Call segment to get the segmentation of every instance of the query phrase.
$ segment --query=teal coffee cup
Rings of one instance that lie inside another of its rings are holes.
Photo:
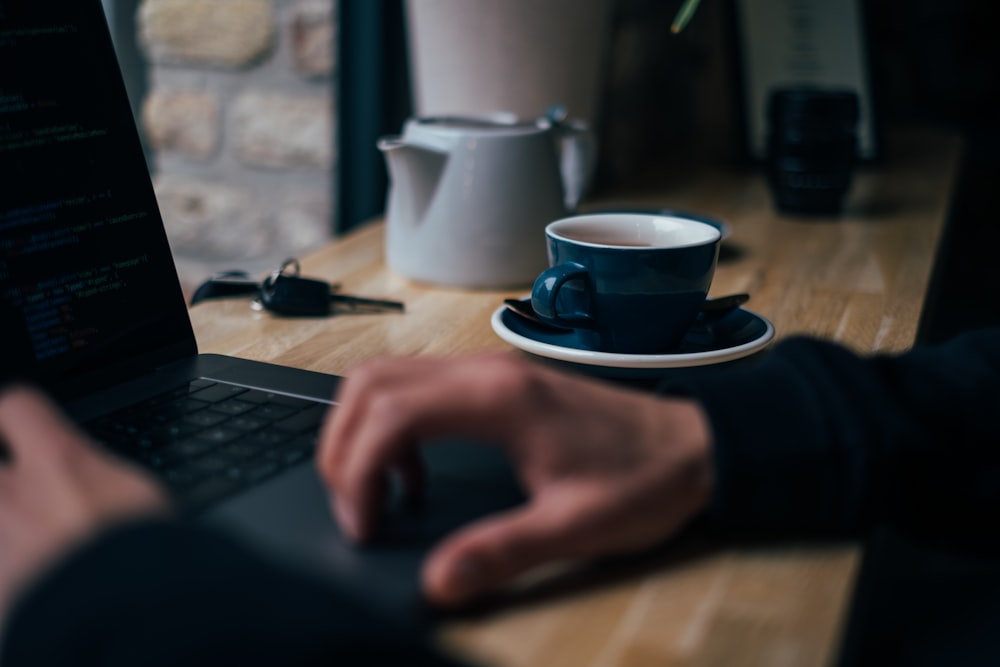
[[[676,347],[695,321],[708,292],[715,270],[721,239],[721,231],[715,226],[685,216],[635,213],[606,213],[570,216],[548,224],[545,231],[550,266],[534,282],[531,301],[536,314],[546,323],[576,330],[586,345],[596,351],[635,354],[663,354]]]

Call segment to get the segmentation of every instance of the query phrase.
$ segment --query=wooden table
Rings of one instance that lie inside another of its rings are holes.
[[[602,666],[607,665],[827,665],[835,656],[860,555],[859,545],[786,545],[664,554],[656,562],[609,569],[560,588],[558,594],[534,595],[481,617],[450,623],[440,631],[443,644],[490,665]],[[716,215],[732,227],[711,293],[749,292],[753,310],[773,321],[779,338],[798,333],[831,338],[862,352],[896,352],[912,346],[941,234],[960,153],[960,143],[951,135],[911,131],[893,136],[889,165],[859,171],[843,216],[833,221],[808,221],[775,215],[764,179],[755,171],[686,170],[587,203],[593,207],[616,203],[684,208]],[[378,220],[302,259],[303,273],[341,283],[347,293],[397,298],[406,302],[407,314],[347,316],[324,319],[283,320],[249,310],[246,300],[208,303],[192,309],[191,315],[202,352],[217,352],[344,375],[361,361],[383,355],[456,355],[475,351],[512,349],[493,333],[488,320],[503,298],[527,291],[499,292],[436,288],[413,284],[389,271],[383,264],[383,226]]]

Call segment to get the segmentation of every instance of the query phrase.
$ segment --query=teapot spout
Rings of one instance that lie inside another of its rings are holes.
[[[390,195],[390,207],[401,220],[408,220],[415,224],[422,221],[437,191],[448,160],[448,152],[435,147],[408,142],[399,135],[381,137],[376,144],[384,156],[391,184]]]

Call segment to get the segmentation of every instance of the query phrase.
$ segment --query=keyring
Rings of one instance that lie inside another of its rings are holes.
[[[269,298],[273,295],[274,291],[273,287],[278,278],[283,276],[296,277],[300,275],[300,265],[298,260],[294,258],[287,259],[266,278],[262,282],[259,289],[259,296],[251,301],[251,309],[258,312],[265,310],[262,300],[265,294]],[[285,273],[290,268],[292,269],[291,273]]]
[[[264,280],[261,286],[261,292],[266,294],[267,298],[273,295],[273,286],[279,277],[287,276],[288,277],[298,277],[300,274],[300,265],[298,260],[294,258],[287,259]],[[291,273],[285,273],[288,268],[292,269]]]

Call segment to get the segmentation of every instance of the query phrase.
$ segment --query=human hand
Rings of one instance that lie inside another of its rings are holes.
[[[6,447],[7,461],[0,464],[0,621],[4,617],[18,594],[60,557],[103,527],[135,516],[168,512],[166,495],[147,477],[94,446],[44,395],[32,389],[17,387],[0,394],[0,442]]]
[[[352,539],[363,542],[373,534],[389,471],[397,471],[411,492],[418,492],[422,481],[417,442],[444,436],[465,436],[499,444],[510,457],[530,500],[523,506],[479,520],[443,540],[428,557],[421,574],[424,593],[431,602],[445,606],[457,605],[539,564],[559,559],[624,553],[652,546],[673,534],[706,505],[711,494],[710,432],[706,418],[697,403],[633,391],[563,374],[506,354],[455,360],[393,359],[373,362],[356,369],[342,385],[336,399],[339,405],[323,428],[318,456],[321,473],[335,495],[334,510],[343,531]]]

